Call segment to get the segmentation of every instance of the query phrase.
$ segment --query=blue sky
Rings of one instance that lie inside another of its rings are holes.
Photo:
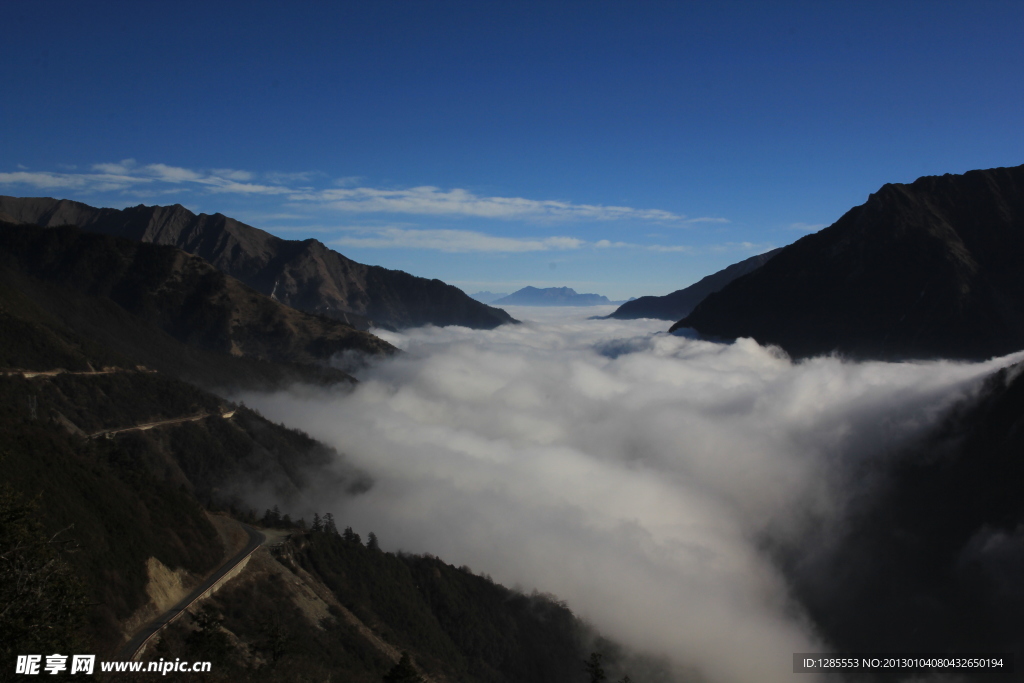
[[[443,279],[469,291],[564,285],[614,298],[668,293],[736,261],[830,224],[886,182],[909,182],[924,175],[1024,164],[1024,3],[1016,2],[483,2],[374,1],[334,3],[16,2],[5,5],[6,35],[0,47],[0,194],[68,197],[100,206],[180,203],[197,212],[224,213],[287,238],[315,237],[356,260]]]

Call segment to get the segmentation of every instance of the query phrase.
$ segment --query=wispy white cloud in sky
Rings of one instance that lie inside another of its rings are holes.
[[[689,253],[693,251],[692,247],[684,245],[650,245],[645,248],[651,251],[662,252],[672,252]]]
[[[658,252],[681,252],[688,253],[693,251],[692,247],[685,245],[669,245],[651,244],[647,245],[623,242],[619,241],[613,242],[603,238],[592,245],[596,248],[601,249],[628,248],[635,249],[641,249]]]
[[[684,221],[687,223],[729,223],[729,220],[724,218],[718,217],[698,217],[694,218],[688,218]]]
[[[211,173],[234,181],[245,182],[252,180],[255,177],[253,173],[243,170],[225,169],[213,169]]]
[[[86,192],[123,192],[140,185],[152,183],[154,179],[129,175],[98,168],[95,173],[67,173],[28,171],[22,171],[10,173],[0,173],[0,185],[26,186],[44,191],[59,190]]]
[[[491,197],[479,196],[465,189],[444,190],[430,185],[405,189],[381,189],[365,187],[329,189],[292,195],[293,200],[317,202],[340,211],[355,212],[402,213],[426,215],[456,215],[502,219],[570,220],[578,219],[603,221],[629,219],[637,220],[688,223],[712,221],[721,222],[726,219],[708,218],[689,219],[682,215],[658,209],[640,209],[631,207],[581,204],[557,200],[538,200],[516,197]]]
[[[588,249],[605,250],[622,249],[643,250],[659,252],[693,252],[693,247],[681,245],[645,245],[605,239],[591,241],[569,236],[527,237],[515,237],[492,235],[476,231],[445,229],[415,229],[391,225],[383,227],[365,226],[350,226],[334,228],[321,228],[320,232],[341,231],[349,233],[328,242],[333,246],[348,248],[408,249],[433,250],[451,253],[515,253]]]
[[[342,247],[424,249],[453,253],[482,252],[498,253],[503,252],[526,252],[579,249],[587,243],[579,238],[560,236],[540,238],[515,238],[489,235],[473,231],[451,230],[414,230],[390,227],[375,230],[368,236],[345,236],[331,241],[332,245]]]
[[[282,195],[295,193],[293,188],[277,184],[264,184],[248,182],[255,177],[251,172],[232,169],[219,169],[200,171],[158,163],[141,166],[132,159],[126,159],[119,162],[94,164],[89,172],[28,172],[0,173],[0,185],[20,185],[48,191],[61,189],[83,192],[136,192],[140,187],[151,188],[163,188],[167,186],[196,186],[212,193]]]
[[[735,251],[762,252],[771,249],[771,245],[746,242],[717,244],[700,247],[685,245],[642,244],[604,239],[591,241],[569,236],[531,237],[513,237],[492,235],[476,231],[445,229],[416,229],[401,227],[346,226],[331,228],[302,228],[304,232],[328,232],[343,231],[349,233],[328,242],[331,246],[344,248],[403,249],[432,250],[450,253],[516,253],[589,249],[600,250],[630,250],[667,253],[731,252]],[[282,232],[288,229],[278,228]]]
[[[24,186],[45,191],[63,190],[81,193],[112,192],[136,195],[142,190],[153,194],[168,189],[183,191],[194,189],[205,193],[278,196],[285,197],[296,206],[353,213],[383,213],[428,216],[452,216],[542,222],[597,221],[641,221],[679,226],[702,223],[727,223],[727,219],[715,217],[690,217],[666,210],[601,204],[585,204],[562,200],[493,196],[481,196],[462,188],[443,189],[432,186],[390,189],[354,185],[365,180],[357,176],[336,179],[333,187],[322,189],[309,186],[316,173],[261,173],[229,168],[199,170],[159,163],[140,165],[133,159],[93,164],[89,171],[77,172],[70,166],[61,172],[20,170],[0,175],[0,185]]]

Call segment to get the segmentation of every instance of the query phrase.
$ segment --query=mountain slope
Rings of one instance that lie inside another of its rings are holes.
[[[149,610],[154,567],[165,568],[187,584],[219,563],[223,549],[202,505],[250,503],[262,497],[308,501],[326,487],[332,499],[345,490],[365,490],[371,482],[362,475],[339,474],[340,456],[331,449],[241,407],[230,414],[221,398],[160,373],[119,366],[99,366],[112,355],[86,348],[79,358],[87,366],[105,367],[101,372],[84,371],[32,376],[0,372],[0,462],[3,468],[3,485],[25,500],[38,500],[37,519],[47,534],[79,546],[66,558],[90,596],[85,637],[92,652],[110,653]],[[202,419],[97,438],[86,437],[100,431],[206,414]],[[17,367],[34,361],[4,343],[0,356]]]
[[[191,383],[221,392],[242,390],[273,391],[301,382],[319,385],[352,382],[353,378],[340,370],[320,364],[277,363],[190,346],[176,339],[155,325],[133,315],[109,299],[88,295],[71,288],[42,280],[0,264],[0,349],[0,363],[3,367],[42,371],[58,368],[76,371],[88,370],[90,362],[98,367],[110,365],[126,367],[144,366]]]
[[[75,201],[46,198],[19,198],[0,196],[0,218],[47,227],[69,224],[88,230],[140,241],[173,246],[203,258],[222,271],[258,291],[296,309],[327,316],[366,330],[372,324],[395,328],[425,325],[458,325],[487,330],[514,321],[507,313],[475,301],[454,286],[393,270],[356,263],[315,240],[285,240],[220,214],[197,216],[180,205],[147,207],[142,205],[122,210],[98,209]]]
[[[7,224],[0,232],[0,261],[6,268],[71,289],[78,293],[111,300],[130,314],[157,327],[183,343],[202,349],[274,362],[321,364],[342,351],[376,355],[393,353],[395,349],[381,339],[332,319],[303,313],[257,293],[199,258],[172,247],[147,244],[66,228],[44,229]]]
[[[333,449],[173,377],[140,368],[97,334],[80,335],[81,321],[59,306],[62,300],[128,340],[128,352],[155,339],[159,351],[171,349],[169,366],[178,361],[182,344],[108,300],[37,278],[0,261],[0,508],[0,553],[4,558],[3,598],[16,598],[21,610],[0,612],[1,651],[11,659],[21,652],[95,652],[105,661],[147,620],[164,610],[234,552],[229,519],[208,512],[215,507],[255,523],[254,509],[279,503],[296,515],[344,503],[373,484]],[[214,673],[204,676],[214,681],[381,680],[405,649],[431,680],[500,683],[571,680],[592,648],[604,651],[609,672],[654,672],[647,680],[670,681],[661,664],[623,654],[552,598],[518,593],[433,558],[387,553],[353,534],[338,535],[332,522],[318,531],[268,515],[294,536],[279,547],[259,549],[238,577],[164,632],[144,659],[214,660]],[[52,597],[65,607],[45,613],[48,638],[40,639],[35,625],[43,615],[39,597],[29,593],[40,586],[64,592]],[[27,564],[25,519],[39,527],[29,541],[58,551]],[[102,291],[78,262],[65,279]],[[51,245],[68,231],[20,228],[42,234]],[[99,254],[114,262],[108,250],[80,249],[83,258]],[[131,248],[176,253],[168,248],[131,244]],[[81,584],[81,596],[68,605],[74,585]],[[251,360],[220,355],[226,365]],[[105,236],[85,235],[85,239],[122,242]],[[27,587],[9,578],[37,580]],[[123,271],[114,267],[110,277],[116,282]],[[46,271],[35,257],[27,265]],[[139,424],[148,428],[110,432]],[[167,680],[192,680],[172,673]]]
[[[621,319],[651,318],[676,321],[687,315],[702,301],[711,294],[719,291],[734,280],[759,268],[779,252],[780,248],[743,260],[704,278],[690,286],[663,296],[644,296],[625,303],[607,317]]]
[[[801,540],[801,547],[792,549],[787,569],[798,597],[838,652],[1009,652],[1018,648],[1024,636],[1024,500],[1019,491],[1024,475],[1024,366],[1019,364],[991,375],[979,396],[960,404],[922,441],[885,459],[886,472],[880,474],[877,461],[854,474],[858,482],[881,481],[872,495],[864,495],[840,528],[825,529],[820,545]]]
[[[705,335],[725,338],[752,337],[762,343],[779,345],[793,356],[803,357],[835,351],[854,357],[888,359],[945,357],[976,360],[1024,348],[1024,204],[1024,166],[921,178],[909,185],[886,184],[864,204],[850,210],[832,226],[791,244],[758,270],[735,281],[707,299],[671,329],[690,327]]]

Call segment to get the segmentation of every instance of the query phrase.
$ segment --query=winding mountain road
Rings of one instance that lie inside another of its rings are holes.
[[[180,616],[183,612],[212,588],[232,570],[259,548],[268,539],[263,533],[247,525],[239,523],[248,534],[248,542],[245,547],[218,568],[206,579],[175,605],[138,631],[118,652],[117,659],[121,661],[133,660],[139,655],[147,643],[151,639],[163,628]]]
[[[142,423],[128,427],[101,430],[97,432],[89,434],[87,438],[97,438],[103,436],[109,437],[121,433],[132,431],[143,431],[158,427],[173,425],[202,420],[208,417],[218,416],[224,419],[229,419],[235,415],[235,410],[216,413],[207,413],[146,423]]]
[[[78,371],[72,371],[61,368],[51,370],[37,371],[17,369],[0,371],[0,374],[7,376],[21,376],[27,379],[42,378],[51,378],[62,374],[80,376],[94,376],[133,372],[143,372],[153,374],[157,372],[149,369],[143,366],[139,366],[133,369],[129,368],[111,367],[100,370]]]

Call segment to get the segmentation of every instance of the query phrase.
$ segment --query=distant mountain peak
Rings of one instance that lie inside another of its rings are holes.
[[[587,293],[581,294],[568,287],[559,287],[539,288],[531,286],[527,286],[509,295],[494,301],[494,305],[547,306],[587,306],[606,305],[614,303],[602,295]]]

